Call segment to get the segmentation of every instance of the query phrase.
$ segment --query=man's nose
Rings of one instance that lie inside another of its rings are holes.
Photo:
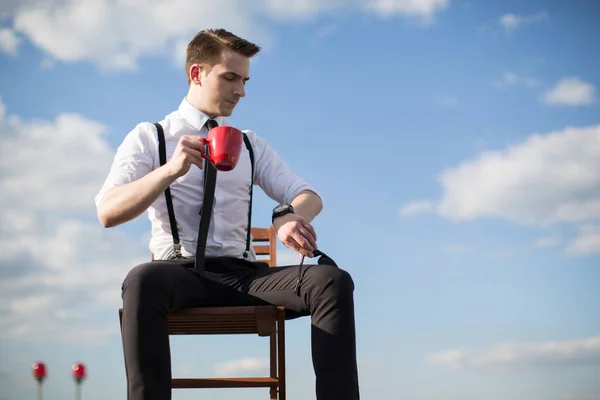
[[[245,88],[243,84],[241,84],[237,86],[235,92],[234,92],[236,96],[240,98],[245,97]]]

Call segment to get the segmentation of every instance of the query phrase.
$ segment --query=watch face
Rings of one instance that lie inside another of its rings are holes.
[[[284,211],[288,209],[288,206],[286,205],[278,205],[274,210],[275,213],[279,213]]]
[[[293,213],[294,211],[292,206],[288,204],[282,204],[284,205],[280,205],[276,206],[273,210],[273,213],[274,215],[285,214],[289,212]]]

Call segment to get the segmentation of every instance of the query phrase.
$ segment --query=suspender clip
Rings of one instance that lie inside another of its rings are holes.
[[[173,248],[175,252],[175,254],[177,258],[181,258],[182,257],[181,248],[181,244],[179,243],[175,243],[177,244],[173,244]]]

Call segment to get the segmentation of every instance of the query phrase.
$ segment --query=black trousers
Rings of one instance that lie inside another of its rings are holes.
[[[318,400],[358,400],[359,396],[356,350],[353,294],[354,284],[350,275],[338,267],[327,265],[302,265],[302,284],[298,295],[293,292],[299,273],[299,266],[269,267],[263,262],[254,262],[228,257],[208,258],[204,277],[193,271],[193,260],[154,261],[136,266],[129,272],[122,285],[123,311],[122,334],[129,400],[171,400],[171,364],[167,317],[169,312],[185,308],[207,306],[236,306],[272,304],[286,307],[293,316],[311,315],[311,345],[313,365],[316,378],[316,396]]]

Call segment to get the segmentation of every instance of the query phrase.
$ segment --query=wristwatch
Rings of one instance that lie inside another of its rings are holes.
[[[272,218],[272,224],[276,218],[280,217],[289,213],[294,213],[294,209],[292,205],[290,204],[282,204],[277,206],[273,209]]]

